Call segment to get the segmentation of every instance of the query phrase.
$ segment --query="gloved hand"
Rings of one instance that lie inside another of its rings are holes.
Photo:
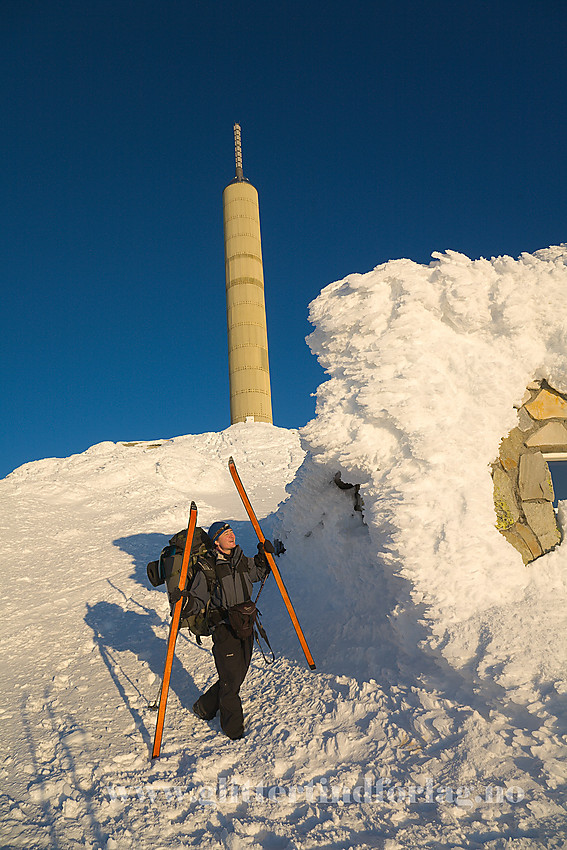
[[[275,549],[273,545],[270,540],[266,539],[262,542],[258,542],[258,550],[261,554],[265,552],[268,553],[273,554],[275,553]]]
[[[180,591],[179,587],[175,587],[169,594],[170,600],[174,605],[183,597],[187,598],[190,594],[186,591]]]

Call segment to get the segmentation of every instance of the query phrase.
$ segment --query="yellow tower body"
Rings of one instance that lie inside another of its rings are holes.
[[[258,195],[256,189],[243,177],[240,141],[240,125],[235,126],[236,177],[223,191],[223,204],[229,368],[231,424],[247,421],[272,422],[272,414],[263,272]]]

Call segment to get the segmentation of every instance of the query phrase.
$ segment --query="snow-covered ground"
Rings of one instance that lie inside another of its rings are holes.
[[[528,382],[541,376],[567,391],[567,326],[559,305],[567,290],[566,252],[564,246],[513,259],[471,261],[455,253],[440,255],[427,267],[403,259],[331,285],[313,302],[311,346],[330,375],[319,391],[317,417],[300,433],[252,422],[215,433],[141,443],[101,443],[81,455],[26,464],[0,482],[0,514],[4,595],[0,625],[3,740],[0,848],[264,848],[274,850],[293,848],[488,848],[564,848],[567,838],[565,811],[567,678],[565,642],[567,543],[527,567],[495,529],[490,468]],[[149,589],[144,570],[172,534],[186,524],[190,500],[197,501],[201,526],[220,518],[231,521],[246,552],[255,551],[255,537],[227,471],[232,454],[266,533],[282,540],[287,550],[278,563],[318,667],[311,673],[272,579],[265,587],[260,607],[278,661],[268,668],[257,652],[242,691],[248,730],[238,743],[191,715],[190,706],[215,675],[207,638],[202,648],[182,632],[178,641],[160,760],[149,761],[156,716],[148,707],[158,693],[168,630],[168,606],[163,589]],[[338,471],[345,482],[359,485],[364,511],[356,510],[354,489],[339,489],[333,480]],[[565,502],[559,516],[566,528]]]

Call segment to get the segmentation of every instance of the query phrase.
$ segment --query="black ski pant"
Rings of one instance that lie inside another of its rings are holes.
[[[206,719],[212,719],[220,710],[220,721],[222,730],[232,739],[239,739],[244,733],[244,720],[239,691],[250,665],[253,646],[253,638],[239,639],[227,624],[219,624],[213,631],[213,654],[219,679],[201,696],[197,702]]]

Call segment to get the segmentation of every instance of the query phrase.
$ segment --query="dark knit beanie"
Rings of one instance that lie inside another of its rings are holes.
[[[217,521],[212,524],[210,528],[208,533],[212,543],[214,544],[215,542],[223,533],[231,528],[230,524],[226,522],[221,521]]]

